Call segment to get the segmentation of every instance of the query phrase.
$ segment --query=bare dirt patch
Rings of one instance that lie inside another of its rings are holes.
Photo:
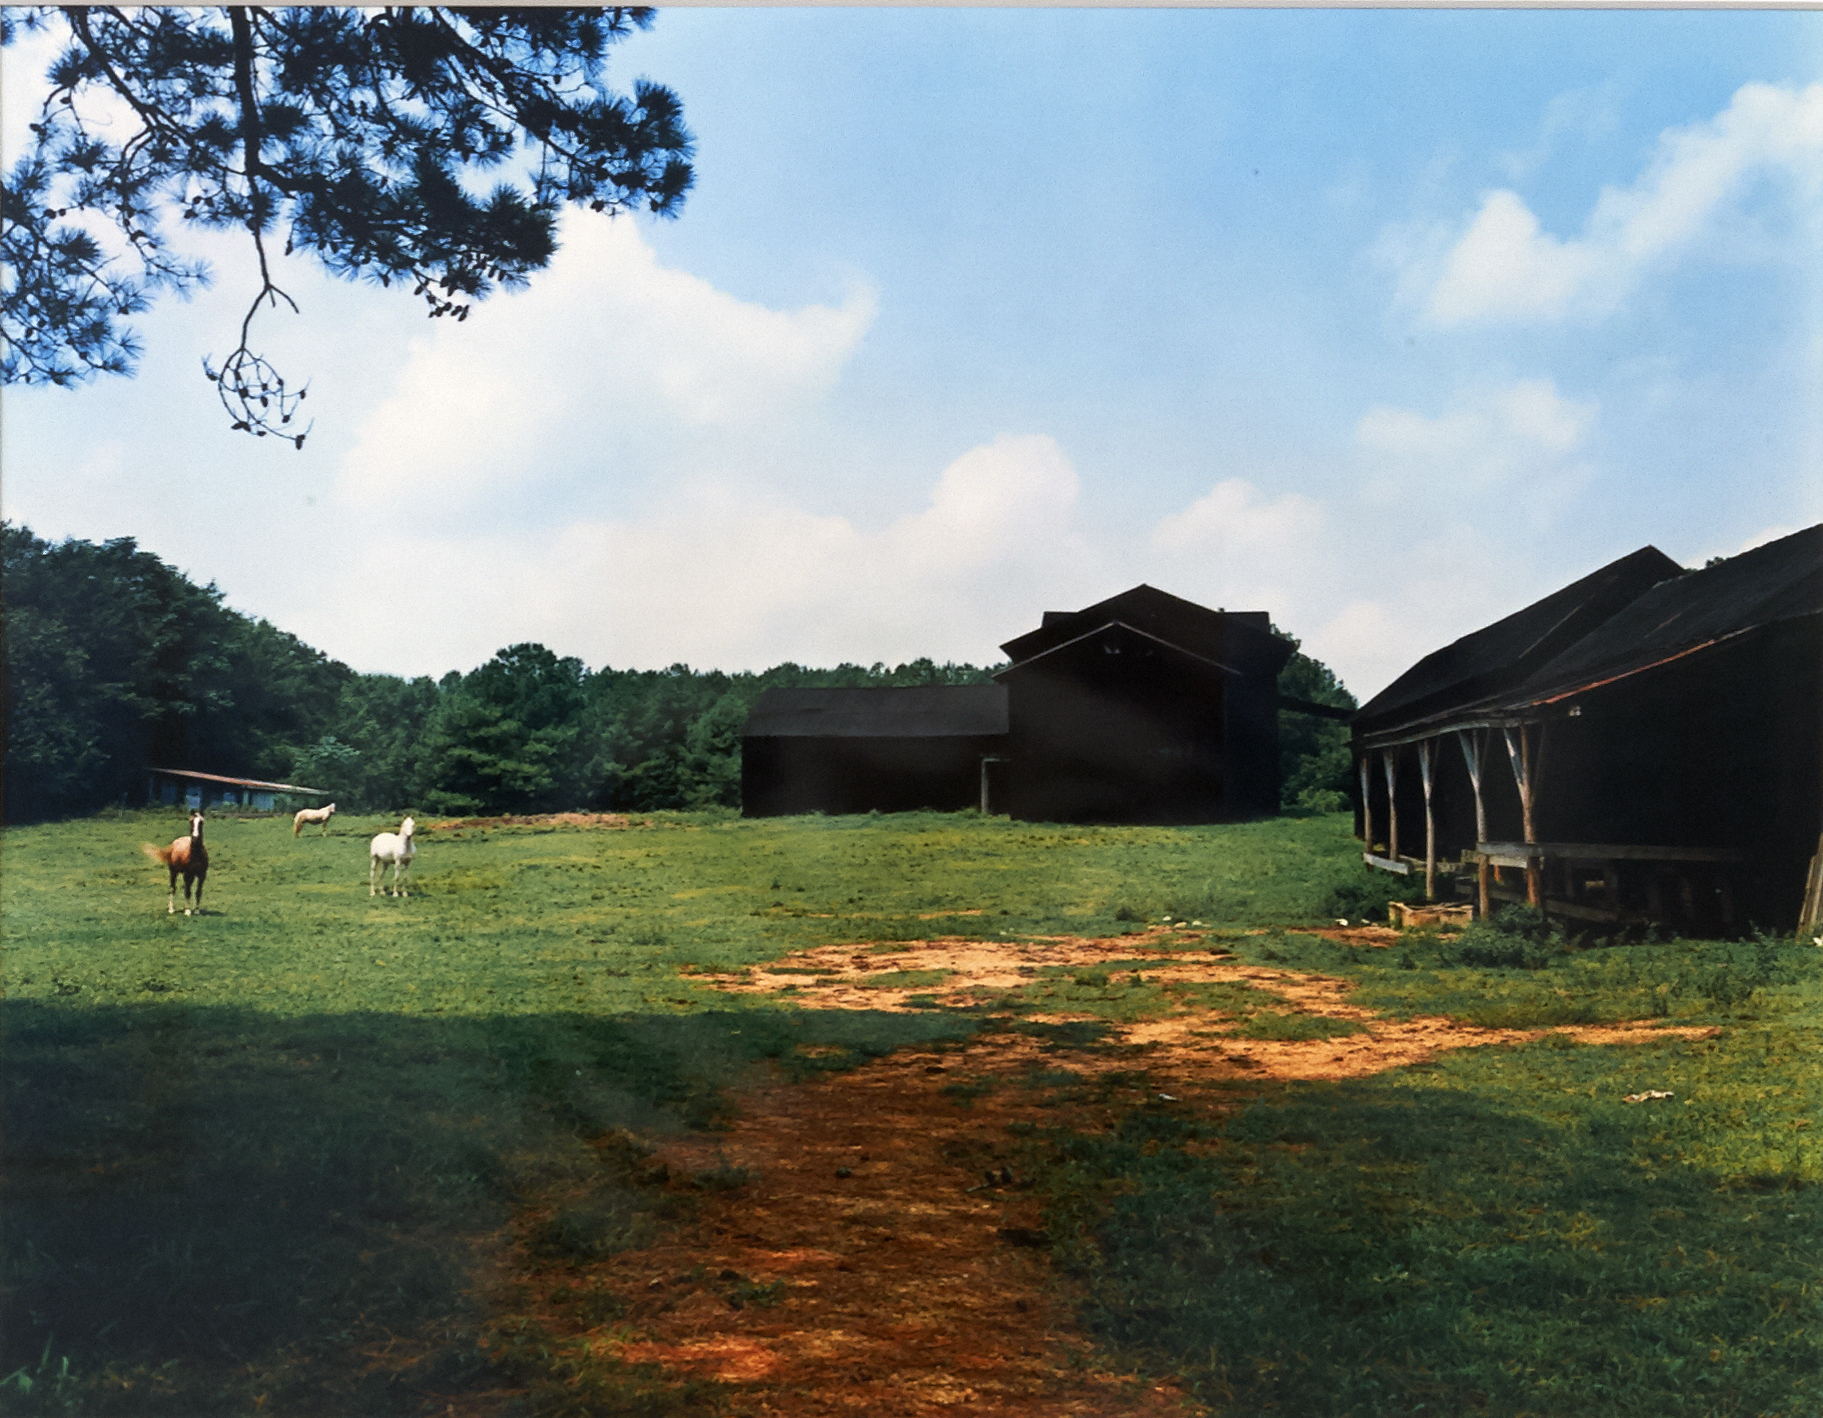
[[[1361,1033],[1289,1042],[1236,1037],[1237,1019],[1194,1007],[1134,1022],[1096,1021],[1108,1030],[1092,1049],[1054,1049],[1037,1033],[1001,1028],[938,1050],[906,1051],[813,1084],[774,1083],[744,1096],[740,1119],[723,1135],[669,1145],[659,1156],[677,1190],[702,1173],[748,1179],[729,1190],[703,1193],[693,1216],[662,1244],[594,1264],[588,1278],[620,1298],[626,1312],[590,1341],[603,1354],[726,1382],[735,1413],[920,1418],[958,1411],[987,1416],[1201,1414],[1208,1411],[1171,1385],[1101,1369],[1071,1318],[1070,1284],[1049,1268],[1043,1218],[1008,1125],[1057,1123],[1061,1096],[1072,1128],[1112,1127],[1127,1108],[1160,1099],[1197,1113],[1233,1106],[1236,1080],[1346,1078],[1422,1061],[1448,1049],[1521,1043],[1549,1031],[1476,1029],[1442,1017],[1384,1021],[1347,1002],[1346,980],[1243,964],[1190,932],[1156,930],[1134,938],[912,941],[884,956],[857,945],[820,947],[741,975],[695,974],[696,982],[733,993],[791,991],[802,1008],[908,1010],[916,997],[970,1005],[1031,981],[1044,966],[1084,967],[1134,961],[1149,982],[1241,983],[1271,993],[1285,1012],[1351,1020]],[[1671,1033],[1692,1037],[1714,1032],[1641,1023],[1562,1029],[1583,1043],[1627,1043]],[[902,972],[942,973],[940,986],[879,981]],[[552,1281],[528,1263],[520,1275],[542,1289]],[[1045,1016],[1056,1024],[1089,1017]]]
[[[439,820],[424,825],[426,831],[440,831],[507,826],[563,826],[621,829],[637,826],[652,826],[649,821],[631,819],[624,814],[564,812],[565,813],[518,816],[513,815]]]

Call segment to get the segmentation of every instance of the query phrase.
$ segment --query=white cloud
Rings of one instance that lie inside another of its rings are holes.
[[[798,505],[778,493],[702,479],[635,519],[576,519],[553,535],[507,530],[445,535],[390,531],[373,537],[312,613],[337,631],[338,652],[356,662],[415,674],[470,667],[504,644],[533,639],[596,665],[654,667],[682,660],[701,666],[757,669],[789,658],[812,664],[933,657],[988,661],[1049,602],[1067,605],[1100,582],[1100,558],[1074,526],[1078,477],[1056,442],[1044,436],[1005,436],[966,452],[943,470],[923,508],[876,529]],[[314,630],[307,615],[295,627],[309,641]]]
[[[1518,509],[1534,520],[1554,516],[1593,471],[1578,457],[1599,415],[1598,403],[1565,398],[1550,379],[1525,379],[1465,393],[1449,411],[1433,416],[1402,407],[1374,406],[1358,419],[1354,434],[1363,465],[1363,492],[1370,502],[1385,504],[1413,495],[1444,493],[1454,501],[1494,493],[1524,492]]]
[[[394,392],[366,420],[339,473],[338,492],[351,506],[455,514],[488,500],[627,469],[633,463],[698,445],[701,430],[726,447],[763,440],[829,389],[873,321],[876,299],[865,287],[852,290],[844,304],[779,311],[739,299],[686,272],[663,268],[631,220],[570,216],[559,254],[527,291],[495,296],[461,326],[441,321],[429,336],[414,342]]]
[[[1298,493],[1288,493],[1268,503],[1254,484],[1243,478],[1229,478],[1181,512],[1168,515],[1159,522],[1153,532],[1153,542],[1164,549],[1206,552],[1215,556],[1251,559],[1279,557],[1322,528],[1322,505]]]
[[[1237,477],[1222,481],[1183,510],[1163,517],[1153,528],[1142,577],[1189,599],[1234,609],[1267,609],[1281,625],[1295,625],[1322,594],[1330,551],[1325,508],[1319,501],[1293,491],[1271,499],[1249,480]]]
[[[1406,272],[1405,288],[1422,290],[1423,318],[1435,326],[1554,322],[1573,317],[1598,318],[1615,310],[1644,275],[1715,233],[1756,176],[1781,175],[1795,183],[1801,200],[1813,201],[1823,176],[1823,83],[1800,89],[1755,83],[1743,86],[1715,119],[1665,133],[1653,161],[1631,186],[1604,188],[1579,236],[1564,239],[1544,231],[1521,195],[1503,188],[1486,194],[1477,212],[1440,258],[1426,260],[1423,241],[1404,238],[1404,260],[1422,262],[1425,269]],[[1799,242],[1800,259],[1813,260],[1815,253]]]

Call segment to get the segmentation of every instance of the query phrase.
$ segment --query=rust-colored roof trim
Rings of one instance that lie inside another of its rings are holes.
[[[159,768],[147,768],[147,773],[188,780],[198,780],[247,788],[283,792],[294,792],[322,796],[331,796],[330,791],[303,786],[254,780],[196,771]]]

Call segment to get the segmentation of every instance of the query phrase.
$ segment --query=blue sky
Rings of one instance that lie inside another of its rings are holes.
[[[1267,610],[1365,697],[1422,654],[1644,543],[1693,565],[1823,517],[1823,13],[1771,12],[682,8],[617,50],[611,76],[650,75],[678,91],[698,141],[698,186],[676,222],[572,216],[558,260],[526,291],[489,300],[462,325],[427,321],[409,298],[331,282],[299,262],[280,277],[305,314],[261,317],[269,348],[292,377],[310,376],[316,428],[302,453],[229,433],[197,361],[228,349],[251,288],[250,258],[229,238],[207,240],[215,287],[141,319],[146,355],[136,380],[4,394],[5,514],[45,536],[130,537],[357,669],[439,674],[528,639],[596,665],[758,668],[782,660],[997,659],[999,641],[1142,580],[1210,605]],[[6,51],[6,140],[27,120],[33,52]]]

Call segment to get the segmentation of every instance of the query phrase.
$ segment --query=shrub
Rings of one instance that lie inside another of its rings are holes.
[[[1410,903],[1423,899],[1423,882],[1364,867],[1359,875],[1352,876],[1333,888],[1326,898],[1323,912],[1331,917],[1350,920],[1387,920],[1388,905],[1393,902]]]

